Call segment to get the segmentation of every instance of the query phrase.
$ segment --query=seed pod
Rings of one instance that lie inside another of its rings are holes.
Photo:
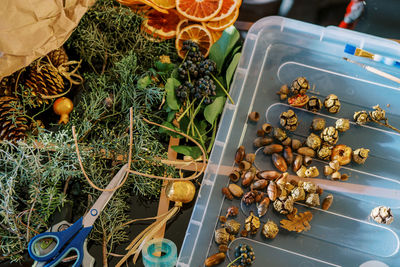
[[[274,153],[278,153],[282,151],[283,150],[283,146],[278,144],[272,144],[267,146],[266,146],[263,151],[264,153],[269,155]]]
[[[257,136],[262,137],[264,137],[265,133],[262,129],[258,129],[260,130],[257,130]]]
[[[299,77],[295,79],[291,84],[290,91],[291,89],[292,94],[296,95],[301,94],[299,95],[304,95],[310,87],[310,85],[308,81],[305,77]]]
[[[374,112],[373,110],[370,114],[371,118],[378,121],[385,120],[386,118],[385,114],[385,110],[381,109],[379,105],[375,105],[374,107],[373,105]]]
[[[271,131],[272,133],[273,127],[268,123],[264,123],[262,126],[262,130],[267,134],[269,134]]]
[[[309,100],[305,107],[306,107],[306,109],[311,111],[314,112],[318,112],[322,107],[322,103],[320,99],[314,96],[311,96],[309,99]]]
[[[258,122],[258,121],[260,118],[260,114],[258,112],[254,111],[250,113],[248,117],[250,121],[257,122]]]
[[[280,91],[279,91],[275,94],[280,95],[280,99],[282,100],[286,99],[289,93],[289,89],[287,85],[285,84],[286,85],[282,85],[280,89]]]
[[[233,198],[233,196],[230,191],[227,187],[223,187],[225,188],[222,188],[222,194],[225,195],[226,198],[230,200],[234,199]]]
[[[345,165],[351,162],[352,156],[352,149],[346,145],[340,144],[338,145],[337,145],[333,148],[331,157],[331,161],[337,160],[339,163],[339,165]]]
[[[274,239],[278,233],[279,232],[279,228],[278,227],[273,221],[269,220],[265,223],[263,227],[262,232],[266,238],[270,239]]]
[[[328,126],[330,127],[325,128],[322,132],[320,136],[323,142],[326,142],[330,144],[331,145],[335,145],[337,142],[339,137],[338,135],[338,131],[332,126]]]
[[[278,141],[282,142],[287,138],[287,134],[286,133],[283,129],[279,128],[274,128],[273,132],[274,138],[276,138]]]
[[[232,182],[236,183],[239,179],[241,175],[240,174],[237,170],[234,170],[233,172],[229,174],[229,177]]]
[[[225,253],[221,252],[220,252],[208,257],[205,261],[205,266],[208,267],[214,266],[219,264],[223,262],[224,261],[226,256]]]
[[[224,226],[229,234],[231,234],[235,235],[239,233],[240,228],[241,224],[235,220],[232,219],[227,221],[226,222]]]
[[[306,177],[305,176],[305,173],[307,169],[303,164],[298,171],[297,170],[296,175],[302,178]]]
[[[297,151],[297,153],[302,155],[305,156],[314,157],[315,155],[315,151],[312,149],[308,147],[300,147]]]
[[[287,170],[287,164],[284,158],[280,155],[276,153],[272,154],[272,161],[274,165],[278,170],[282,172],[286,172]]]
[[[293,163],[293,168],[292,168],[294,172],[297,172],[300,168],[302,166],[303,160],[303,156],[301,155],[296,155],[296,156]]]
[[[367,124],[366,123],[370,120],[368,112],[364,111],[358,111],[354,113],[353,118],[355,122],[359,125]]]
[[[256,204],[257,208],[258,216],[261,217],[265,215],[268,210],[268,207],[270,203],[270,199],[267,197],[266,197],[259,203]]]
[[[303,164],[308,167],[310,164],[311,166],[312,160],[312,158],[308,156],[305,156],[303,160]]]
[[[350,123],[348,119],[341,118],[337,120],[336,119],[335,126],[335,127],[338,131],[343,132],[347,131],[350,127]]]
[[[326,123],[325,119],[321,118],[314,118],[313,120],[310,128],[314,131],[320,131],[324,129],[326,124]]]
[[[273,141],[274,140],[270,137],[258,137],[253,141],[253,145],[258,148],[259,147],[265,146],[271,144]]]
[[[288,165],[292,164],[294,159],[294,156],[292,150],[290,146],[285,146],[283,152],[283,156],[285,159]]]
[[[246,172],[243,178],[242,182],[242,186],[246,187],[250,185],[253,181],[255,177],[255,174],[253,172],[247,171],[249,172]]]
[[[253,153],[248,153],[247,155],[246,153],[245,159],[246,161],[252,164],[254,163],[256,155]]]
[[[353,161],[359,164],[363,164],[366,160],[368,157],[369,151],[371,150],[363,148],[357,148],[353,153]]]
[[[252,189],[250,190],[261,190],[265,189],[268,185],[268,180],[262,179],[260,180],[258,180],[252,183],[250,188]]]
[[[298,120],[297,116],[294,112],[293,110],[289,110],[285,112],[282,112],[280,115],[280,125],[287,130],[291,131],[295,131],[298,125]]]
[[[235,184],[229,184],[228,188],[231,194],[236,197],[239,198],[244,194],[243,189],[239,186]]]
[[[302,144],[301,143],[298,139],[293,139],[291,145],[292,149],[295,150],[296,150],[301,147]]]
[[[278,191],[276,183],[274,181],[270,181],[269,186],[268,184],[267,192],[268,196],[271,201],[275,201],[278,195]]]
[[[283,174],[281,173],[273,170],[271,171],[265,170],[267,171],[261,171],[257,173],[257,177],[260,179],[270,180],[274,180],[278,178]]]
[[[313,166],[309,168],[305,171],[305,176],[308,178],[314,178],[318,176],[319,175],[319,171],[318,171],[317,167]]]
[[[282,140],[282,145],[286,146],[290,146],[291,144],[291,139],[292,138],[288,137],[283,141]]]
[[[235,162],[238,164],[244,159],[245,155],[245,148],[244,146],[240,146],[237,150],[235,156]]]
[[[229,234],[226,230],[225,228],[220,228],[216,230],[215,230],[214,234],[215,242],[218,244],[228,244],[229,242]]]
[[[335,171],[338,171],[340,169],[340,165],[338,161],[336,160],[331,161],[329,162],[329,166]]]
[[[309,147],[314,150],[318,150],[321,145],[322,141],[321,141],[320,137],[313,133],[312,133],[307,137],[306,141],[306,145]]]
[[[333,201],[333,196],[332,194],[328,194],[325,198],[322,203],[322,209],[324,210],[328,210],[330,207]]]
[[[242,160],[239,164],[239,169],[243,171],[245,171],[249,170],[252,166],[252,164],[251,163],[244,160]]]
[[[335,173],[335,170],[330,167],[331,166],[325,165],[324,168],[324,175],[327,176],[331,175],[334,171]]]
[[[329,160],[331,156],[332,152],[333,146],[332,146],[327,143],[323,143],[320,149],[318,150],[317,155],[318,158],[324,160]]]
[[[304,190],[309,193],[315,193],[317,189],[317,185],[312,182],[303,182],[303,186],[302,184]]]
[[[324,103],[325,108],[331,113],[338,113],[341,107],[341,104],[337,96],[333,94],[330,94],[325,98]]]
[[[334,180],[340,180],[341,176],[341,174],[337,171],[333,173],[331,177],[333,181]]]

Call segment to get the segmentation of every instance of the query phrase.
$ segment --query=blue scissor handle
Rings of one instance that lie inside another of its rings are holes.
[[[79,266],[78,261],[83,261],[83,244],[92,227],[88,227],[82,228],[83,217],[82,217],[68,228],[66,230],[58,232],[45,232],[36,236],[29,241],[28,247],[28,251],[32,259],[39,262],[47,262],[53,259],[53,261],[45,265],[48,266],[55,266],[51,263],[58,259],[59,260],[54,263],[58,263],[62,258],[68,254],[67,252],[74,250],[78,253],[78,258],[74,265],[75,266]],[[40,240],[50,238],[55,239],[57,243],[55,247],[48,253],[44,255],[37,255],[35,252],[35,246]],[[70,243],[66,245],[69,241]]]

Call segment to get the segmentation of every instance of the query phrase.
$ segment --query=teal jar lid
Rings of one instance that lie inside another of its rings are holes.
[[[161,238],[151,240],[144,245],[142,252],[143,263],[145,267],[171,267],[175,266],[177,259],[177,248],[175,244],[170,240]],[[155,256],[158,254],[159,256]]]

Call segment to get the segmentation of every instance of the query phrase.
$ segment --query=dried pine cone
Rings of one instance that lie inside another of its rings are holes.
[[[322,141],[326,142],[331,145],[333,145],[337,143],[338,139],[338,131],[332,126],[328,126],[330,127],[325,128],[321,134],[320,138],[321,136]]]
[[[368,113],[365,111],[358,111],[356,112],[355,112],[353,116],[354,120],[357,124],[362,125],[366,123],[370,120],[369,117]]]
[[[350,123],[348,119],[345,119],[341,118],[337,120],[336,119],[335,126],[335,127],[338,131],[343,132],[347,131],[350,127]]]
[[[294,112],[293,110],[289,110],[285,112],[282,112],[280,115],[280,122],[281,126],[290,131],[295,131],[298,125],[298,120],[297,116]]]
[[[329,145],[328,143],[324,143],[318,151],[317,153],[317,157],[322,160],[329,160],[330,156],[331,157],[333,146]]]
[[[11,96],[14,91],[15,87],[16,79],[16,75],[9,75],[11,76],[4,77],[0,82],[0,96]]]
[[[310,97],[308,102],[307,102],[306,106],[305,106],[307,110],[309,110],[313,112],[318,112],[322,107],[322,103],[320,99],[314,96]]]
[[[64,63],[68,62],[68,57],[64,48],[62,46],[59,48],[54,50],[47,54],[48,57],[53,65],[54,66],[57,68],[58,67]]]
[[[341,107],[341,104],[337,96],[333,94],[330,94],[325,98],[324,103],[325,108],[331,113],[338,113]]]
[[[374,111],[371,112],[371,116],[374,120],[381,121],[379,120],[384,120],[386,119],[385,114],[385,110],[381,109],[379,105],[375,105],[377,106],[373,106]]]
[[[291,90],[292,94],[297,95],[299,94],[304,95],[310,87],[309,83],[305,77],[299,77],[293,81],[291,85]]]
[[[20,104],[19,100],[15,97],[9,96],[0,97],[0,141],[4,140],[13,141],[17,141],[25,138],[25,133],[29,127],[28,122],[24,115],[21,111]]]
[[[383,206],[378,206],[372,210],[370,216],[378,223],[387,224],[391,224],[394,220],[394,218],[390,208]]]
[[[290,196],[283,200],[279,199],[279,198],[274,201],[273,206],[275,210],[281,214],[288,214],[292,212],[293,210],[293,206],[294,202],[291,196]]]

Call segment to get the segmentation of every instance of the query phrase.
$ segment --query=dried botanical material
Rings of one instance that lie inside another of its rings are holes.
[[[253,181],[255,177],[255,173],[254,173],[251,171],[247,171],[244,176],[242,180],[242,186],[246,187],[250,185]]]
[[[228,208],[227,211],[226,217],[229,218],[227,217],[233,216],[237,216],[239,212],[239,208],[236,206],[232,206]]]
[[[289,89],[287,85],[285,84],[286,85],[282,85],[280,89],[277,93],[277,95],[279,95],[280,96],[280,100],[285,100],[287,97],[289,93]]]
[[[310,98],[306,95],[302,95],[298,94],[288,98],[288,102],[290,106],[297,107],[302,107],[308,103],[309,99]]]
[[[291,143],[291,146],[293,150],[296,150],[301,147],[302,144],[301,143],[298,139],[293,139]]]
[[[333,94],[330,94],[325,98],[324,103],[325,108],[331,113],[338,113],[341,107],[341,104],[337,96]]]
[[[221,263],[225,260],[226,254],[222,252],[220,252],[215,254],[214,254],[207,258],[204,263],[206,267],[209,267],[217,265]]]
[[[331,156],[331,161],[337,161],[341,166],[350,163],[352,158],[352,149],[346,145],[340,144],[338,145],[337,145],[333,148]]]
[[[303,164],[308,167],[310,164],[311,166],[312,160],[312,158],[308,156],[305,156],[303,160]]]
[[[229,242],[230,235],[225,228],[220,228],[216,230],[215,231],[214,236],[216,244],[228,244]]]
[[[311,125],[311,129],[314,131],[322,131],[325,127],[326,123],[325,119],[321,118],[314,118]]]
[[[238,166],[241,171],[245,171],[249,170],[252,166],[252,164],[251,163],[244,160],[242,160],[239,164]]]
[[[357,148],[353,153],[353,161],[359,164],[363,164],[366,160],[368,157],[369,151],[371,150],[363,148]]]
[[[323,143],[321,147],[317,152],[317,157],[322,160],[329,160],[331,156],[332,152],[333,146],[328,144],[329,143]]]
[[[320,187],[318,185],[316,192],[317,194],[321,196],[323,194],[324,190]]]
[[[303,160],[303,156],[301,155],[296,155],[296,156],[293,162],[292,170],[295,172],[297,172],[300,168],[302,166]]]
[[[264,137],[265,133],[262,129],[258,129],[260,130],[257,130],[256,135],[259,137]]]
[[[291,131],[295,131],[298,125],[298,120],[297,116],[294,112],[293,110],[289,110],[285,112],[282,112],[280,115],[280,125],[287,130]]]
[[[272,153],[272,158],[271,158],[274,165],[278,170],[282,172],[286,172],[287,170],[287,164],[285,160],[280,154],[274,153],[273,155]]]
[[[374,111],[370,112],[370,114],[371,118],[378,121],[382,120],[386,120],[385,114],[385,110],[381,109],[379,105],[374,105],[376,106],[373,106]]]
[[[261,202],[257,203],[257,212],[259,217],[261,217],[265,215],[267,213],[270,202],[270,199],[267,197],[265,197]]]
[[[226,244],[222,244],[218,246],[218,250],[219,252],[226,253],[229,249],[227,245]]]
[[[254,163],[256,156],[254,153],[248,153],[247,155],[246,153],[245,159],[246,161],[252,164]]]
[[[250,216],[246,218],[245,223],[245,230],[251,234],[253,235],[256,234],[256,233],[260,227],[260,221],[258,217],[254,215],[254,214],[251,210],[250,215]]]
[[[324,168],[324,175],[327,176],[328,176],[334,173],[336,171],[330,167],[331,166],[325,165]]]
[[[350,176],[347,174],[342,174],[340,178],[341,181],[347,181],[348,180]]]
[[[238,234],[241,226],[241,224],[235,220],[232,219],[227,221],[226,222],[224,226],[225,227],[227,232],[230,234],[234,235]]]
[[[356,123],[360,125],[366,124],[370,119],[369,118],[368,112],[364,111],[358,111],[354,113],[353,118]]]
[[[256,202],[256,196],[257,196],[256,192],[252,190],[253,191],[250,191],[245,194],[244,195],[242,199],[242,200],[246,205],[250,205]]]
[[[274,153],[278,153],[282,151],[283,150],[283,146],[278,144],[270,144],[272,145],[265,146],[264,151],[263,149],[264,154],[270,155]]]
[[[285,199],[281,199],[279,198],[274,201],[273,206],[275,210],[281,214],[288,214],[292,212],[294,207],[293,208],[294,202],[291,196],[289,196]]]
[[[302,185],[304,190],[309,193],[315,193],[317,189],[317,185],[311,182],[303,182],[303,184]]]
[[[228,188],[230,192],[233,196],[238,198],[241,197],[242,197],[243,193],[244,193],[242,188],[239,186],[235,184],[229,184]]]
[[[290,89],[292,94],[296,95],[301,94],[299,95],[304,95],[310,87],[310,85],[308,81],[305,77],[297,77],[291,84],[291,85]]]
[[[300,233],[300,232],[309,230],[312,227],[309,223],[312,219],[313,216],[311,212],[307,211],[303,213],[296,214],[297,210],[293,213],[288,215],[287,214],[288,220],[284,219],[280,221],[281,227],[289,231],[294,231]]]
[[[235,249],[235,258],[238,259],[238,263],[237,267],[242,266],[242,267],[247,266],[251,266],[255,259],[255,256],[253,248],[249,245],[243,244],[239,244]],[[230,265],[233,267],[236,265],[232,265]]]
[[[294,157],[292,150],[290,146],[285,146],[283,152],[283,156],[287,163],[289,165],[293,163]]]
[[[388,207],[382,206],[378,206],[372,210],[370,215],[374,221],[378,222],[376,223],[387,224],[391,224],[394,220],[394,218],[390,208]]]
[[[262,179],[255,181],[251,184],[251,190],[261,190],[265,189],[268,185],[268,180]]]
[[[234,199],[233,198],[233,196],[229,189],[227,187],[223,187],[225,188],[222,188],[222,194],[225,195],[226,198],[230,200]]]
[[[267,188],[267,192],[268,196],[271,201],[275,201],[278,196],[278,189],[276,183],[274,181],[270,181],[268,186]]]
[[[308,147],[300,147],[297,151],[297,153],[302,155],[305,156],[314,157],[316,153],[314,150]]]
[[[274,140],[270,137],[258,137],[253,141],[253,145],[258,148],[259,147],[265,146],[271,144],[273,141]]]
[[[257,122],[258,122],[258,121],[260,118],[260,114],[258,112],[254,111],[250,113],[248,117],[250,121]]]
[[[245,148],[244,146],[240,146],[237,150],[235,156],[235,163],[239,164],[244,159],[245,155]]]
[[[221,223],[225,223],[227,220],[228,219],[224,216],[219,216],[219,220]]]
[[[274,239],[278,233],[279,232],[279,228],[278,227],[273,221],[269,220],[265,223],[263,227],[262,232],[265,237],[269,239]]]
[[[240,232],[240,236],[245,237],[249,236],[248,235],[248,232],[244,229]]]
[[[286,133],[283,129],[279,128],[274,128],[273,133],[274,138],[281,142],[282,142],[288,138]]]
[[[337,171],[333,173],[331,177],[332,180],[340,180],[341,179],[341,175],[340,172]]]
[[[319,171],[318,171],[317,167],[313,166],[309,168],[305,171],[305,176],[308,178],[314,178],[318,176],[319,175]]]
[[[338,131],[332,126],[328,126],[330,127],[325,128],[322,132],[320,136],[323,142],[327,142],[328,144],[333,145],[337,143],[338,139]]]
[[[296,175],[302,178],[303,178],[305,177],[305,173],[307,169],[303,164],[298,170],[296,173]]]
[[[282,145],[286,146],[290,146],[291,144],[291,139],[292,138],[288,137],[280,143],[282,143]]]
[[[350,127],[350,123],[348,119],[341,118],[337,120],[336,120],[335,124],[335,128],[340,132],[344,132],[348,130]]]
[[[332,194],[328,194],[325,198],[322,203],[322,209],[324,210],[328,210],[332,204],[333,200],[333,196]]]
[[[311,111],[314,112],[318,112],[322,107],[322,103],[320,99],[314,96],[312,96],[311,98],[310,96],[308,103],[306,105],[306,109]]]
[[[274,180],[278,178],[283,174],[274,170],[270,171],[271,170],[264,170],[266,171],[261,171],[256,174],[259,179]]]
[[[295,188],[291,190],[291,195],[293,199],[293,201],[301,201],[305,200],[305,195],[306,197],[304,189],[300,186],[299,187],[295,187]]]
[[[322,142],[320,137],[313,133],[312,133],[307,137],[306,141],[306,145],[311,148],[311,149],[316,150],[320,147]]]
[[[241,175],[239,171],[235,170],[233,172],[229,174],[229,177],[232,182],[236,183],[239,179]]]
[[[334,161],[331,161],[330,160],[329,165],[333,170],[338,171],[340,169],[340,165],[338,161],[336,160],[332,160]]]
[[[262,130],[267,134],[269,134],[271,131],[272,133],[273,127],[268,123],[264,123],[262,126]]]
[[[320,204],[319,194],[315,193],[310,193],[306,195],[305,203],[311,206],[319,206]]]

